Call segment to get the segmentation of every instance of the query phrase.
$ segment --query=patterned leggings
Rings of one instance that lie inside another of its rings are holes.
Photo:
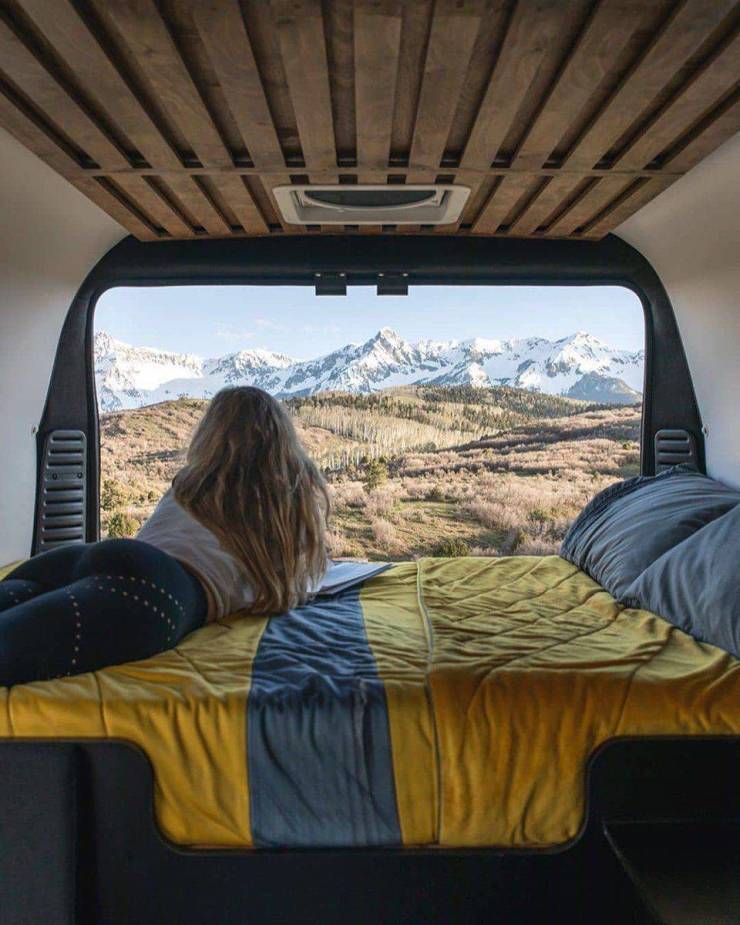
[[[149,544],[134,540],[114,539],[91,544],[63,546],[32,558],[11,572],[0,584],[0,685],[4,686],[71,675],[145,658],[175,646],[183,637],[204,623],[208,604],[202,585],[177,560]]]

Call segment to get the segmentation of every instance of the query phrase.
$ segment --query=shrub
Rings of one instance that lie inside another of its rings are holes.
[[[544,540],[525,538],[523,542],[516,548],[516,554],[524,556],[544,556],[557,554],[559,547],[559,543],[553,540],[548,541]]]
[[[454,557],[467,556],[470,552],[470,548],[468,543],[460,538],[448,538],[435,546],[432,551],[433,555],[439,557]]]
[[[518,549],[525,540],[525,536],[522,530],[518,528],[514,528],[509,530],[500,547],[500,555],[505,556],[513,555],[519,551]]]
[[[367,503],[367,495],[362,486],[356,482],[343,482],[330,485],[330,491],[333,505],[336,510],[351,509],[360,509],[365,507]]]
[[[437,486],[433,486],[430,490],[426,495],[425,500],[433,502],[440,502],[445,501],[446,497],[444,492],[441,487]]]
[[[472,546],[469,551],[469,555],[473,557],[498,557],[498,551],[496,548],[487,546]]]
[[[364,556],[364,551],[360,545],[339,532],[330,530],[326,534],[326,540],[328,551],[332,558],[360,558]]]
[[[105,479],[101,490],[100,505],[103,510],[108,511],[112,511],[127,503],[129,496],[126,487],[114,479]]]
[[[377,460],[372,460],[368,465],[366,469],[364,483],[366,489],[369,493],[384,484],[388,477],[388,470],[387,463],[379,459]]]
[[[375,490],[368,495],[366,506],[367,515],[371,517],[388,515],[394,508],[396,501],[395,493],[391,489],[391,485]]]
[[[111,538],[121,538],[132,537],[138,531],[139,525],[139,521],[129,514],[123,511],[116,511],[111,516],[108,523],[108,536]]]
[[[373,537],[378,546],[387,553],[392,554],[400,550],[400,546],[397,534],[395,528],[389,521],[378,518],[372,521],[371,526]]]
[[[516,526],[522,516],[522,511],[513,504],[507,504],[496,501],[490,501],[479,499],[475,499],[466,503],[464,507],[467,512],[484,526],[490,529],[506,530]]]
[[[553,520],[552,512],[545,511],[539,508],[536,508],[529,513],[529,519],[534,522],[543,524]]]

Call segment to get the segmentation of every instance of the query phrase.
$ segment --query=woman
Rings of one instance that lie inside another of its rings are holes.
[[[147,657],[175,646],[181,638],[201,625],[238,610],[275,615],[306,602],[320,583],[327,564],[325,529],[330,504],[323,478],[300,444],[288,414],[276,400],[258,388],[242,387],[221,390],[214,398],[194,434],[184,466],[135,540],[115,539],[92,544],[61,547],[28,560],[0,582],[0,686],[66,676]]]

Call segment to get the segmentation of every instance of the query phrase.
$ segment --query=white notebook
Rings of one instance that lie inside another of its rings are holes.
[[[383,572],[391,567],[391,563],[341,561],[339,562],[331,562],[325,574],[316,596],[330,596],[353,587]]]

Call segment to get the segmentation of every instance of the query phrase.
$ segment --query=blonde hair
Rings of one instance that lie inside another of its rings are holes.
[[[253,613],[278,614],[309,600],[311,586],[319,582],[327,563],[325,533],[330,503],[324,479],[301,445],[289,415],[278,401],[257,387],[223,388],[213,399],[195,431],[187,453],[186,464],[174,478],[173,489],[176,501],[218,537],[223,548],[243,564],[254,591]]]

